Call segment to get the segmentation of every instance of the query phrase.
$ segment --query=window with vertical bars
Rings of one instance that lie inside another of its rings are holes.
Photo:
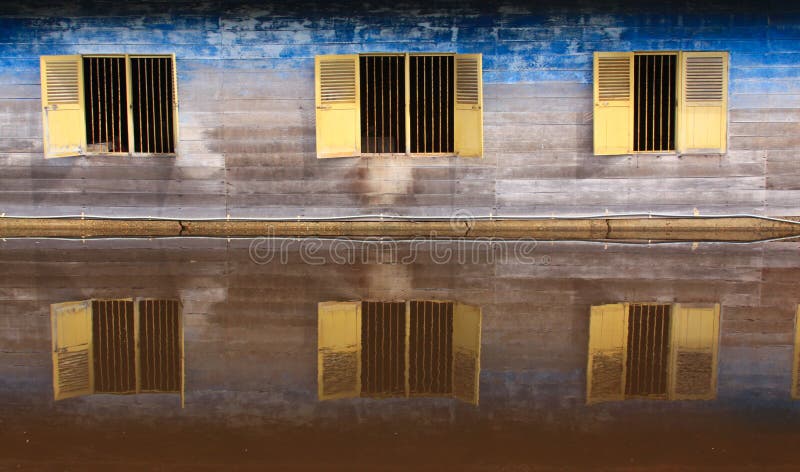
[[[171,57],[125,56],[106,56],[100,57],[84,56],[82,60],[84,79],[85,119],[87,152],[94,153],[175,154],[176,116],[176,98],[174,61]]]
[[[139,304],[140,348],[140,375],[141,379],[140,390],[147,392],[180,392],[181,380],[180,309],[178,300],[140,300]]]
[[[667,379],[668,369],[670,313],[672,308],[668,305],[640,304],[631,304],[629,308],[625,394],[630,397],[667,396]]]
[[[93,316],[94,364],[95,392],[100,393],[136,393],[136,358],[133,302],[129,300],[93,300],[92,304]]]
[[[659,152],[675,150],[675,138],[677,106],[676,94],[677,74],[677,54],[635,54],[634,62],[634,151],[641,152]]]
[[[420,54],[407,57],[400,55],[363,55],[359,58],[361,122],[361,148],[363,153],[389,154],[398,153],[429,154],[453,154],[454,150],[455,58],[451,55],[438,55]],[[466,82],[469,74],[478,74],[473,64],[474,71],[464,72]],[[408,130],[410,149],[406,148],[407,144],[406,135]]]
[[[361,388],[362,396],[383,396],[402,395],[405,390],[405,331],[406,315],[404,302],[362,302],[362,351]]]

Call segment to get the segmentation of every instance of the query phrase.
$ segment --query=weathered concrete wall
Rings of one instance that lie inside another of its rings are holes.
[[[237,426],[349,422],[354,424],[386,419],[434,424],[464,424],[476,421],[571,426],[598,431],[619,426],[618,420],[656,417],[665,429],[673,422],[702,423],[705,414],[745,414],[753,409],[764,414],[796,415],[800,410],[790,399],[794,315],[800,300],[800,246],[796,243],[723,246],[717,244],[636,246],[540,242],[522,263],[511,257],[488,260],[487,250],[457,245],[420,245],[414,262],[401,263],[412,252],[407,244],[397,251],[356,252],[355,264],[336,264],[325,246],[317,252],[297,242],[290,246],[283,264],[280,254],[260,265],[250,260],[247,241],[190,239],[166,241],[8,241],[1,245],[0,262],[0,417],[46,416],[53,423],[74,421],[77,415],[90,415],[93,421],[130,419],[152,425],[167,418],[182,425],[205,421]],[[317,302],[359,300],[450,299],[483,306],[480,409],[446,399],[390,400],[387,405],[372,399],[317,402]],[[56,402],[52,398],[49,304],[95,297],[137,297],[179,297],[185,305],[186,408],[181,410],[176,396],[145,395],[131,396],[98,395]],[[722,307],[718,399],[712,402],[631,401],[585,406],[585,377],[590,305],[619,301],[718,302]],[[348,254],[342,245],[337,257]]]
[[[477,214],[577,214],[630,211],[723,213],[742,212],[776,215],[800,214],[800,165],[797,160],[800,130],[800,11],[785,2],[674,2],[648,3],[623,1],[610,6],[596,2],[561,1],[529,6],[527,2],[509,0],[504,2],[395,2],[363,6],[360,2],[306,2],[200,3],[93,4],[2,5],[0,17],[0,212],[9,215],[81,214],[192,217],[281,217],[390,213],[446,216],[462,209]],[[374,52],[436,51],[484,54],[485,156],[482,160],[447,158],[355,158],[318,161],[315,157],[313,58],[315,54]],[[723,156],[631,156],[597,157],[592,155],[591,56],[595,50],[723,50],[730,51],[729,152]],[[38,60],[41,54],[175,53],[178,61],[181,142],[175,159],[127,159],[100,157],[43,160]]]

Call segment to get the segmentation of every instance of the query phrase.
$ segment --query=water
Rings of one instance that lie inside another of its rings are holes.
[[[800,243],[619,245],[531,242],[513,244],[403,243],[382,245],[344,242],[177,239],[85,241],[11,240],[0,243],[0,327],[0,470],[176,470],[351,469],[582,470],[589,468],[652,470],[797,469],[800,403],[792,398],[795,320],[800,300]],[[104,316],[111,324],[92,325],[92,362],[93,387],[72,398],[54,400],[51,304],[86,299],[129,299],[122,309],[106,311],[95,303],[89,323]],[[622,313],[619,337],[607,329],[595,337],[592,305],[651,303],[667,310],[664,327],[633,334],[634,314]],[[166,324],[165,311],[137,303],[136,298],[181,301],[182,339]],[[587,392],[587,369],[593,354],[615,352],[626,358],[623,374],[608,362],[592,370],[594,395]],[[712,324],[677,322],[679,309],[699,309],[686,315],[698,321],[704,308]],[[667,382],[634,385],[633,370]],[[694,353],[678,363],[669,355],[680,352]],[[129,324],[116,321],[132,307]],[[704,400],[683,400],[693,392]],[[117,389],[134,394],[99,393]]]

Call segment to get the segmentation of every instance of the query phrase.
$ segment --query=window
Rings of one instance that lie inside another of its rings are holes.
[[[56,400],[97,393],[129,394],[140,393],[179,393],[183,401],[183,334],[180,302],[176,300],[129,299],[92,300],[51,304],[51,320],[53,355],[53,378],[54,396]]]
[[[170,155],[175,153],[177,138],[177,92],[174,56],[146,56],[124,55],[84,56],[41,56],[41,78],[45,158],[95,154],[138,155]]]
[[[438,301],[379,302],[366,301],[362,302],[323,302],[318,305],[318,391],[320,400],[350,397],[375,397],[380,398],[422,396],[451,397],[477,405],[480,364],[480,333],[481,315],[480,308],[454,302]]]
[[[719,305],[626,303],[595,306],[591,307],[587,375],[587,403],[639,398],[679,400],[684,399],[712,399],[716,397],[717,353],[719,330]]]
[[[597,52],[594,58],[594,154],[599,155],[675,152],[686,153],[725,153],[727,137],[727,106],[728,54],[723,52]]]
[[[483,152],[481,54],[365,54],[361,55],[328,55],[316,57],[316,106],[317,154],[319,158],[346,157],[365,155],[456,155],[464,157],[481,157]]]

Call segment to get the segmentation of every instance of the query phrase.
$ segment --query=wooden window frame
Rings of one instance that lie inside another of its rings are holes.
[[[676,82],[675,122],[675,150],[665,151],[635,151],[633,135],[635,131],[635,124],[633,117],[635,110],[635,78],[632,77],[630,85],[630,133],[626,152],[598,152],[597,144],[594,145],[593,154],[597,156],[607,155],[666,156],[699,155],[723,155],[727,153],[730,134],[728,116],[730,72],[730,52],[721,50],[632,50],[634,51],[602,52],[595,52],[593,70],[593,105],[594,115],[598,116],[598,109],[601,105],[598,88],[598,55],[606,54],[629,55],[631,63],[630,68],[634,69],[634,60],[636,56],[671,55],[676,55],[676,63],[675,78]],[[687,148],[686,137],[688,132],[686,120],[686,113],[687,101],[684,95],[686,86],[685,73],[685,59],[694,55],[716,55],[723,57],[722,96],[720,102],[722,111],[721,124],[721,147],[717,149],[691,150]],[[594,130],[596,142],[598,131]],[[595,121],[593,128],[598,125]]]
[[[179,140],[179,104],[177,72],[177,62],[175,54],[119,54],[109,53],[107,54],[79,54],[75,56],[80,58],[79,72],[81,79],[79,85],[79,92],[84,115],[86,111],[86,99],[83,84],[85,80],[85,71],[83,71],[83,59],[90,58],[124,58],[126,67],[124,81],[128,107],[126,111],[127,121],[127,141],[129,152],[107,152],[89,151],[85,136],[80,137],[84,147],[77,152],[64,155],[47,155],[47,148],[45,152],[45,158],[80,156],[88,157],[97,156],[113,156],[139,158],[174,158],[178,156]],[[173,120],[172,125],[172,137],[174,152],[170,153],[157,153],[135,152],[135,146],[133,118],[132,89],[131,59],[152,59],[170,59],[172,64],[172,81],[173,103],[164,105],[171,111]],[[87,130],[82,129],[84,136]],[[40,56],[45,59],[50,56]]]

